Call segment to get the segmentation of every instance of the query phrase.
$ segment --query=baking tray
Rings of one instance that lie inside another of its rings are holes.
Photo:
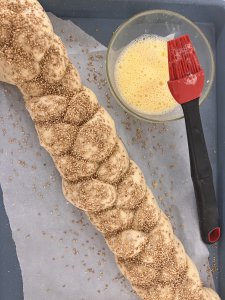
[[[198,25],[204,32],[208,38],[214,50],[214,54],[216,59],[216,78],[214,87],[209,98],[215,99],[213,104],[208,98],[202,106],[201,110],[204,128],[207,142],[213,141],[213,148],[208,150],[211,157],[216,154],[216,162],[213,167],[218,202],[221,216],[222,228],[225,228],[225,160],[224,156],[225,150],[225,82],[225,0],[160,0],[156,1],[148,0],[53,0],[40,0],[46,11],[50,11],[59,17],[71,20],[102,43],[107,45],[112,33],[121,22],[133,15],[142,11],[152,9],[168,9],[182,14],[190,19]],[[23,291],[21,273],[16,253],[16,249],[12,237],[9,222],[4,208],[1,190],[0,191],[0,300],[19,300],[23,299]],[[215,273],[215,283],[222,299],[225,300],[225,238],[223,235],[221,240],[217,247],[208,247],[211,253],[211,257],[215,257],[219,271]]]

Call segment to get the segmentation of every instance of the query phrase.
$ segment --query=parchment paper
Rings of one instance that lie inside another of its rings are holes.
[[[84,213],[75,208],[65,200],[61,190],[61,179],[48,153],[40,147],[33,123],[25,109],[21,95],[15,87],[4,84],[0,85],[0,182],[3,190],[5,207],[9,218],[13,236],[16,246],[24,283],[24,298],[28,300],[97,300],[110,299],[133,300],[138,298],[131,290],[129,283],[121,276],[114,261],[114,257],[108,249],[102,237],[94,228],[87,219]],[[188,253],[196,263],[201,273],[201,278],[207,286],[212,285],[210,272],[207,271],[208,265],[208,249],[201,241],[199,232],[194,193],[189,168],[189,161],[185,129],[183,120],[164,124],[148,124],[140,121],[126,114],[116,103],[110,93],[106,82],[105,65],[106,48],[69,21],[63,21],[50,14],[54,27],[55,32],[60,36],[68,49],[70,58],[80,72],[83,83],[95,92],[100,102],[109,112],[115,120],[118,133],[122,138],[132,159],[136,161],[143,171],[147,182],[153,191],[161,208],[169,215],[175,231],[184,244]]]

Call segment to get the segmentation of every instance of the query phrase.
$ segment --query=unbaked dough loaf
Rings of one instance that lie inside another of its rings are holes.
[[[92,222],[103,233],[110,248],[116,256],[116,260],[121,271],[129,280],[137,294],[144,300],[218,300],[219,296],[212,290],[203,287],[196,268],[186,253],[180,241],[175,237],[168,219],[158,206],[150,190],[147,188],[143,174],[137,165],[129,159],[126,149],[117,135],[114,122],[108,113],[100,106],[94,93],[86,87],[81,84],[79,73],[69,60],[65,49],[59,37],[54,34],[51,23],[39,3],[35,0],[1,0],[0,25],[0,80],[16,85],[24,95],[26,106],[34,122],[41,144],[51,155],[63,179],[63,191],[66,198],[74,205],[85,211]]]

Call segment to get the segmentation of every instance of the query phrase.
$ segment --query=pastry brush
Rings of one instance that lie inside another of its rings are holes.
[[[208,154],[203,131],[199,108],[199,101],[204,85],[204,71],[201,67],[196,52],[188,35],[184,35],[168,42],[168,53],[169,73],[170,79],[168,82],[168,86],[174,98],[182,107],[184,115],[186,127],[189,150],[191,173],[195,194],[197,204],[201,236],[204,242],[211,244],[216,242],[220,239],[221,231],[219,221],[219,216],[214,187],[212,170]]]

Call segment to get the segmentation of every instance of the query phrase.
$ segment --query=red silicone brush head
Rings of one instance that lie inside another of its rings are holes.
[[[185,35],[168,42],[168,54],[169,72],[170,80],[168,83],[169,88],[173,96],[178,103],[182,104],[200,97],[203,89],[204,83],[204,71],[202,70],[195,50],[188,35]]]
[[[185,35],[170,41],[168,41],[168,52],[169,68],[170,80],[175,80],[184,78],[189,75],[192,74],[198,73],[201,69],[201,67],[197,56],[194,48],[188,35]]]

